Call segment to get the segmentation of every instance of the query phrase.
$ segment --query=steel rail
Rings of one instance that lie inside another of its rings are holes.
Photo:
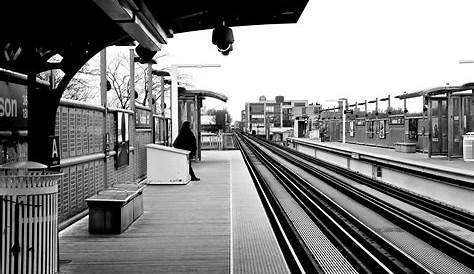
[[[332,229],[340,229],[337,234],[340,236],[349,235],[350,240],[345,239],[344,248],[354,248],[355,245],[363,248],[351,251],[364,261],[371,272],[378,273],[382,272],[393,273],[432,273],[429,270],[399,248],[389,242],[357,219],[324,194],[307,182],[297,174],[287,168],[271,157],[262,152],[260,155],[268,161],[268,166],[275,174],[279,178],[286,178],[285,183],[286,187],[295,193],[297,200],[304,201],[301,205],[305,208],[307,212],[317,212],[314,218],[320,218],[325,215],[329,215],[332,219],[324,219],[323,222],[327,223],[328,220],[336,222],[337,226],[332,226]],[[324,207],[324,214],[320,211]],[[367,261],[372,258],[373,261]]]
[[[285,151],[312,163],[321,166],[334,172],[348,176],[353,180],[359,183],[377,190],[385,194],[393,197],[432,214],[462,227],[471,231],[474,231],[474,217],[471,213],[459,210],[455,208],[444,205],[440,203],[411,193],[387,184],[380,184],[379,182],[360,174],[335,165],[333,165],[311,156],[287,147],[280,147],[279,148]]]
[[[288,266],[292,273],[324,273],[321,269],[309,262],[312,258],[309,251],[302,246],[302,240],[296,238],[298,237],[290,221],[284,214],[275,196],[270,193],[265,185],[264,181],[251,161],[250,156],[246,149],[243,146],[239,138],[235,138],[237,146],[240,150],[251,177],[253,181],[264,208],[272,226],[275,234]]]
[[[411,214],[399,209],[392,205],[360,190],[310,165],[292,157],[286,153],[274,150],[278,147],[268,143],[260,139],[254,138],[253,139],[266,147],[276,154],[282,156],[287,160],[305,170],[311,174],[329,183],[333,186],[342,191],[361,203],[371,208],[389,220],[403,227],[408,231],[427,241],[432,245],[467,266],[473,269],[473,247],[471,243],[421,219]]]

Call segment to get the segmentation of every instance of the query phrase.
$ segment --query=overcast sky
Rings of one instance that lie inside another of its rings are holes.
[[[474,0],[463,1],[411,0],[388,1],[310,0],[297,24],[242,27],[233,28],[235,42],[230,56],[222,56],[211,42],[211,30],[180,34],[169,40],[164,50],[170,54],[165,58],[160,58],[157,68],[171,64],[208,63],[220,63],[222,68],[192,69],[181,69],[181,73],[191,74],[196,88],[207,89],[225,94],[229,97],[226,106],[235,120],[240,120],[240,113],[246,102],[258,101],[260,94],[272,99],[277,95],[283,95],[287,99],[302,99],[322,103],[325,108],[336,104],[326,101],[343,97],[348,98],[350,103],[386,97],[389,93],[393,96],[447,84],[458,85],[474,81],[474,64],[459,64],[459,60],[474,59]],[[220,108],[224,106],[213,99],[207,99],[205,105]],[[420,111],[421,103],[409,102],[410,111]],[[402,106],[401,101],[394,99],[394,106]]]

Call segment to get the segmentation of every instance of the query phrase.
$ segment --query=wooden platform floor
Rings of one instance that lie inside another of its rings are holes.
[[[147,186],[144,191],[144,214],[123,233],[119,235],[89,235],[88,230],[88,218],[86,217],[60,232],[60,273],[231,273],[287,273],[286,267],[256,193],[242,159],[239,151],[204,151],[201,163],[193,163],[193,168],[201,181],[183,185],[159,185]],[[232,194],[233,188],[236,193]]]

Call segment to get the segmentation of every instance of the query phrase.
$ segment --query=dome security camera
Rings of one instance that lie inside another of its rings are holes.
[[[152,59],[157,52],[158,51],[150,50],[139,44],[140,45],[136,46],[135,51],[139,57],[137,61],[143,64],[151,62],[152,63],[155,61]]]
[[[224,26],[219,26],[214,29],[212,35],[212,43],[217,46],[218,50],[224,55],[228,55],[233,49],[232,45],[234,41],[233,33],[231,28]]]

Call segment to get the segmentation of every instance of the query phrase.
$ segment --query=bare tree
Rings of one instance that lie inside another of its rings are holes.
[[[117,55],[111,59],[107,69],[107,78],[111,85],[113,96],[110,96],[109,105],[112,106],[124,108],[128,107],[130,98],[130,63],[129,56],[123,53]],[[148,67],[148,65],[144,64],[135,63],[135,80],[136,102],[142,102],[143,105],[147,105],[146,75]],[[159,81],[154,80],[152,87],[152,94],[157,94],[157,98],[162,95],[158,93],[161,89]],[[162,54],[154,59],[166,56],[166,54]],[[169,87],[165,87],[166,90]]]
[[[76,74],[71,80],[63,93],[62,98],[86,102],[93,100],[97,95],[97,85],[95,81],[93,81],[94,77],[100,76],[98,66],[94,60],[91,60],[84,65]],[[60,70],[53,70],[38,74],[38,78],[42,79],[46,81],[50,82],[52,76],[54,79],[54,83],[59,83],[64,75],[64,73]]]
[[[111,90],[112,96],[109,96],[108,105],[111,106],[123,108],[127,108],[129,104],[130,98],[130,63],[129,56],[123,53],[120,53],[110,60],[107,70],[107,79],[111,85]],[[146,66],[138,64],[135,67],[135,89],[140,97],[140,93],[144,93],[145,79]]]
[[[99,66],[91,62],[88,62],[82,67],[76,75],[70,82],[67,87],[63,95],[64,98],[86,102],[90,101],[96,97],[98,93],[97,83],[100,72],[98,67]],[[94,77],[96,81],[93,81]]]
[[[122,52],[113,56],[108,63],[106,76],[111,88],[108,93],[108,105],[121,108],[128,108],[130,101],[130,58],[128,54]],[[99,93],[99,81],[100,71],[97,58],[93,58],[83,66],[71,81],[64,92],[63,97],[64,98],[86,102],[90,101],[96,97]],[[145,64],[135,63],[135,80],[136,102],[143,102],[143,105],[147,105],[146,78],[146,73],[149,66]],[[41,73],[38,77],[49,82],[52,74],[54,78],[54,82],[58,83],[65,74],[60,70],[53,70],[55,71]],[[187,74],[179,74],[178,79],[179,85],[189,88],[193,88],[192,80],[192,76]],[[152,88],[153,93],[157,94],[157,99],[162,95],[158,93],[161,89],[159,81],[154,80]],[[169,98],[169,84],[165,86]],[[165,53],[158,56],[157,58],[165,57],[168,54]],[[60,59],[55,60],[54,57],[52,61],[60,61]]]

